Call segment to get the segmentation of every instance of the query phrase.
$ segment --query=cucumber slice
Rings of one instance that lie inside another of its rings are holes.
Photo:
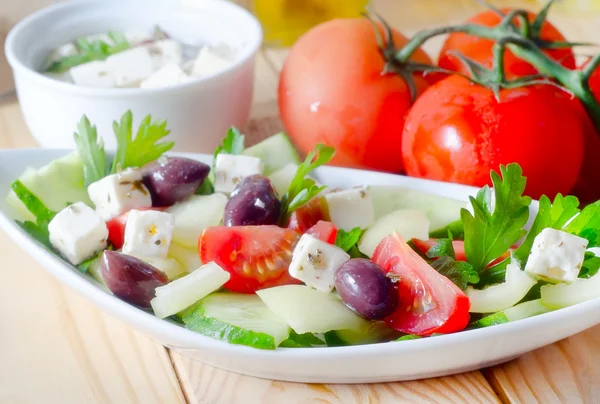
[[[277,192],[278,196],[283,196],[287,192],[290,185],[293,179],[296,174],[298,168],[298,164],[292,163],[289,163],[273,173],[268,177]]]
[[[424,211],[420,210],[398,210],[384,216],[379,219],[369,228],[365,231],[358,244],[358,248],[361,252],[370,257],[372,256],[376,248],[383,239],[394,232],[398,233],[406,240],[411,240],[412,238],[425,239],[429,239],[429,231],[430,223]]]
[[[155,289],[156,297],[150,301],[156,317],[163,318],[176,314],[181,311],[220,288],[229,280],[230,274],[214,263],[209,263],[186,276],[171,282],[164,286]]]
[[[545,285],[541,287],[541,303],[548,307],[556,309],[573,305],[589,300],[600,297],[600,274],[597,274],[587,279],[577,279],[573,284],[567,284]]]
[[[297,334],[312,333],[322,333],[333,330],[354,330],[358,332],[366,332],[369,326],[368,322],[357,315],[343,304],[341,300],[333,294],[315,290],[307,286],[297,285],[288,285],[259,290],[257,294],[269,309],[289,324]]]
[[[365,332],[358,332],[355,330],[338,330],[325,333],[325,338],[328,346],[338,346],[361,345],[389,341],[397,339],[401,333],[388,327],[385,322],[380,321],[372,323]]]
[[[289,163],[300,163],[299,155],[286,134],[281,132],[266,139],[255,145],[244,150],[243,154],[249,156],[258,157],[264,162],[264,172],[266,176],[283,167]]]
[[[518,304],[503,311],[508,321],[510,322],[531,317],[551,311],[552,311],[552,308],[548,307],[543,304],[541,299],[534,300]]]
[[[505,323],[509,322],[508,318],[504,312],[499,312],[484,317],[476,321],[470,323],[467,327],[469,329],[474,329],[483,328],[491,326]]]
[[[227,202],[227,198],[224,194],[218,193],[210,195],[195,195],[186,200],[175,205],[165,211],[173,215],[174,226],[172,239],[184,247],[197,248],[198,239],[202,232],[206,227],[219,225],[222,221],[224,209]]]
[[[202,266],[199,256],[197,246],[193,248],[185,247],[177,243],[172,241],[169,248],[168,257],[175,259],[186,272],[190,273],[194,271]]]
[[[430,228],[432,231],[443,227],[459,219],[461,208],[465,207],[465,202],[412,189],[384,186],[371,186],[369,188],[374,207],[376,219],[377,219],[399,209],[415,209],[424,211],[429,219],[430,223]]]
[[[272,312],[256,295],[228,293],[213,293],[205,298],[196,306],[186,311],[183,316],[183,321],[189,329],[207,336],[234,344],[240,344],[262,349],[274,349],[289,336],[290,327]]]
[[[80,158],[78,152],[73,152],[64,157],[53,161],[39,169],[27,168],[19,178],[22,183],[44,203],[47,208],[58,213],[70,203],[83,202],[93,207],[88,196],[83,177],[83,166]],[[7,197],[7,202],[15,211],[18,216],[17,219],[35,221],[34,216],[30,213],[11,189]]]
[[[518,303],[537,282],[537,281],[521,270],[518,264],[511,262],[506,269],[506,279],[504,283],[490,286],[480,290],[474,289],[472,286],[467,288],[466,293],[470,300],[471,304],[470,312],[479,313],[494,313],[508,308]]]
[[[147,257],[139,256],[135,255],[135,257],[151,265],[157,269],[161,271],[167,275],[168,279],[171,281],[183,275],[188,273],[185,268],[182,267],[178,261],[172,258]]]
[[[112,293],[108,288],[103,278],[101,270],[101,260],[102,259],[98,258],[93,261],[89,265],[87,273],[93,277],[101,286],[103,289],[112,294]]]

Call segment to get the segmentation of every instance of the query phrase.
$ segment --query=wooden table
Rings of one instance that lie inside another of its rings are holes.
[[[320,402],[332,403],[459,402],[487,402],[600,403],[600,326],[491,369],[435,379],[411,382],[353,386],[296,384],[257,379],[227,372],[200,364],[167,349],[123,323],[105,314],[82,297],[61,285],[0,230],[0,403],[231,403],[297,403]],[[253,119],[246,129],[253,141],[279,130],[280,124],[277,118],[276,91],[278,73],[286,51],[266,50],[258,55]],[[436,1],[402,2],[407,6],[398,8],[388,1],[380,1],[380,11],[396,26],[409,33],[423,27],[421,20],[430,25],[449,20],[457,22],[474,11],[472,1],[448,2],[446,8]],[[36,143],[29,134],[16,101],[0,105],[0,148],[35,147]],[[572,38],[580,40],[596,40],[595,30],[600,24],[600,15],[572,11],[554,15],[558,26]],[[433,54],[441,42],[437,41],[426,48]]]

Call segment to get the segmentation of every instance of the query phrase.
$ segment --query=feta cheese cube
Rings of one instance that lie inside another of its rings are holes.
[[[149,51],[146,47],[138,47],[118,53],[108,57],[106,61],[109,71],[115,79],[117,86],[122,87],[131,87],[138,86],[140,82],[151,75],[154,71],[153,61]]]
[[[205,76],[213,74],[221,71],[230,66],[231,62],[223,58],[215,53],[205,46],[199,52],[195,60],[192,70],[192,76]]]
[[[83,86],[99,88],[111,88],[117,86],[114,78],[108,67],[107,63],[103,61],[93,61],[80,65],[76,66],[70,69],[70,76],[75,84]]]
[[[141,83],[140,88],[158,88],[165,87],[177,84],[184,82],[187,76],[179,66],[178,64],[170,63],[165,65],[155,72]]]
[[[291,276],[302,281],[307,285],[320,291],[327,292],[331,292],[334,287],[334,277],[337,270],[342,264],[348,261],[350,257],[345,251],[338,247],[330,244],[308,234],[303,234],[294,250],[289,268],[289,272]]]
[[[551,282],[563,282],[570,283],[574,282],[577,278],[583,263],[588,240],[562,231],[550,228],[546,228],[537,235],[534,240],[532,249],[525,267],[525,271],[532,277],[544,279]]]
[[[152,58],[155,69],[157,69],[171,63],[178,65],[182,65],[183,53],[183,49],[180,43],[171,39],[165,39],[154,42],[147,47]]]
[[[145,211],[135,210],[131,210],[128,214],[124,237],[123,253],[136,256],[166,258],[171,241],[174,225],[173,218],[171,214],[159,211],[149,210]]]
[[[56,48],[51,54],[51,55],[49,59],[51,62],[59,59],[77,54],[77,49],[74,43],[67,43]]]
[[[148,41],[152,41],[153,39],[152,35],[150,33],[138,31],[126,31],[124,34],[125,38],[130,45],[131,46],[135,46],[143,43]]]
[[[127,169],[119,173],[110,175],[88,186],[88,195],[94,204],[99,215],[106,221],[118,216],[132,209],[147,208],[152,206],[151,196],[148,190],[142,182],[142,177],[139,171],[131,169]]]
[[[231,193],[240,181],[244,178],[251,175],[263,173],[264,167],[262,160],[260,158],[241,155],[234,155],[222,153],[217,156],[215,163],[215,180],[214,187],[216,192]]]
[[[374,208],[371,196],[368,190],[363,187],[358,187],[335,192],[326,193],[324,197],[327,203],[330,220],[338,229],[349,231],[357,227],[363,229],[368,227],[373,224],[375,217]]]
[[[77,265],[99,252],[107,247],[108,230],[106,224],[98,214],[91,208],[82,202],[78,202],[65,208],[56,215],[48,225],[49,237],[52,246],[73,265]]]

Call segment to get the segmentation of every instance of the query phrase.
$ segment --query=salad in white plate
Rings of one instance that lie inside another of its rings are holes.
[[[72,42],[60,45],[52,51],[47,61],[44,72],[48,77],[82,86],[100,88],[160,88],[187,82],[195,78],[214,74],[232,65],[234,61],[234,51],[225,45],[215,46],[197,46],[182,43],[156,27],[152,34],[141,31],[128,31],[124,32],[112,31],[77,38]]]
[[[39,169],[29,168],[13,184],[7,200],[18,214],[17,221],[28,234],[78,270],[95,278],[106,290],[125,301],[208,337],[257,348],[338,346],[398,341],[435,336],[516,321],[600,296],[600,259],[592,251],[600,245],[600,201],[581,208],[576,197],[557,195],[553,200],[543,195],[536,217],[529,221],[531,199],[523,194],[526,182],[519,165],[500,166],[500,173],[491,172],[493,188],[482,187],[465,208],[463,202],[410,189],[370,186],[341,189],[321,184],[309,176],[314,169],[329,162],[335,150],[320,144],[302,162],[286,136],[281,133],[246,149],[243,135],[233,127],[215,152],[212,167],[195,160],[167,155],[174,143],[163,140],[169,133],[165,122],[154,122],[146,116],[134,136],[130,111],[113,125],[118,145],[114,158],[108,155],[92,124],[83,116],[74,135],[78,150]]]

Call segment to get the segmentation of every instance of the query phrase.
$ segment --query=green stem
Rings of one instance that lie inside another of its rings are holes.
[[[576,71],[568,69],[549,57],[534,43],[530,40],[517,33],[511,28],[499,26],[493,27],[471,24],[443,27],[419,32],[401,49],[396,52],[395,57],[397,63],[404,64],[408,62],[411,55],[429,39],[436,36],[453,33],[463,33],[495,41],[501,41],[507,44],[508,48],[518,57],[535,66],[539,72],[556,80],[563,86],[572,92],[583,104],[598,133],[600,134],[600,105],[591,92],[588,85],[589,77],[596,66],[600,64],[600,55],[593,59],[583,71]]]
[[[493,65],[493,70],[495,77],[495,83],[504,83],[505,81],[504,60],[504,56],[506,48],[506,43],[499,41],[494,44],[493,54],[494,58]]]

